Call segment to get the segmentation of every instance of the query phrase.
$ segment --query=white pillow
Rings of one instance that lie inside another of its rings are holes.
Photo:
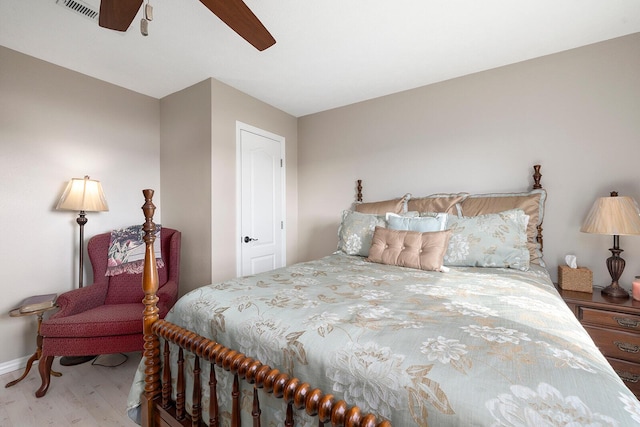
[[[386,216],[387,225],[388,229],[423,232],[429,232],[442,231],[446,229],[448,215],[445,213],[439,213],[428,216],[414,217],[407,217],[391,213],[387,213]]]

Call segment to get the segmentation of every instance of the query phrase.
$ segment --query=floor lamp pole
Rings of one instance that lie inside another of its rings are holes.
[[[85,215],[85,210],[81,210],[78,217],[77,222],[80,228],[79,247],[79,288],[83,288],[83,272],[84,250],[84,226],[88,221]]]
[[[85,174],[84,178],[72,178],[67,185],[56,207],[58,209],[73,211],[79,213],[76,221],[80,228],[79,239],[78,289],[83,288],[84,240],[84,226],[88,220],[85,215],[87,211],[92,212],[108,211],[108,206],[105,199],[100,182],[96,180],[91,180],[89,176]],[[60,364],[64,366],[71,366],[86,362],[96,357],[94,356],[65,356],[60,359]]]
[[[79,288],[83,288],[83,272],[84,250],[84,226],[88,221],[85,215],[85,211],[81,210],[76,221],[80,227],[79,240]],[[73,366],[87,362],[94,359],[95,355],[89,356],[63,356],[60,360],[60,364],[63,366]]]

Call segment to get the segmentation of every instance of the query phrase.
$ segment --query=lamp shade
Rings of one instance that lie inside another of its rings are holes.
[[[102,188],[100,181],[90,179],[88,175],[83,178],[72,178],[69,182],[55,209],[63,210],[82,211],[108,211],[108,206]]]
[[[611,197],[603,197],[599,198],[595,201],[584,222],[581,228],[582,232],[597,234],[616,235],[640,235],[640,214],[637,204],[633,198],[629,197],[612,195]]]

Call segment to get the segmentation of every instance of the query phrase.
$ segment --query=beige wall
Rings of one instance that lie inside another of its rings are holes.
[[[85,228],[85,241],[93,235],[137,223],[142,223],[144,219],[140,208],[144,201],[141,190],[150,187],[160,190],[159,125],[159,101],[16,52],[0,46],[0,223],[2,227],[2,242],[0,246],[0,268],[2,272],[0,310],[0,371],[10,369],[35,350],[35,317],[10,318],[7,313],[28,296],[49,293],[61,293],[77,287],[77,252],[79,233],[75,212],[54,210],[68,179],[88,175],[102,182],[110,210],[99,213],[87,213],[88,222]],[[85,283],[91,283],[91,269],[89,261],[85,256]],[[161,199],[159,193],[155,203],[160,206]]]
[[[209,79],[162,99],[161,103],[162,119],[162,173],[164,219],[167,226],[175,226],[183,231],[183,257],[181,275],[181,294],[209,283],[235,277],[236,273],[236,189],[234,184],[236,175],[236,121],[240,121],[284,137],[286,142],[287,244],[288,263],[296,262],[297,258],[297,119],[214,79]]]
[[[211,282],[211,180],[211,80],[207,80],[166,97],[160,101],[161,121],[161,180],[163,200],[163,222],[166,226],[180,230],[182,234],[180,289],[181,295],[197,287]]]
[[[236,120],[286,138],[285,139],[286,173],[287,265],[298,261],[297,233],[298,191],[297,145],[298,141],[296,118],[216,80],[211,79],[212,115],[212,160],[211,164],[212,176],[212,221],[214,225],[212,231],[212,278],[213,282],[236,277],[235,247],[239,242],[235,235],[236,225],[236,189],[234,184],[236,173]]]
[[[532,164],[542,163],[543,184],[549,192],[544,228],[545,257],[554,278],[558,264],[568,252],[577,254],[579,263],[593,269],[595,283],[611,282],[604,264],[612,244],[612,237],[582,234],[579,230],[582,221],[596,197],[609,195],[610,189],[640,199],[640,33],[625,37],[380,98],[304,117],[299,119],[299,177],[300,259],[308,259],[330,253],[336,246],[339,215],[353,200],[356,178],[364,179],[364,198],[370,201],[399,196],[409,191],[416,196],[439,192],[481,192],[523,190],[531,185]],[[624,236],[620,239],[627,265],[621,282],[628,287],[634,276],[640,274],[640,236]]]

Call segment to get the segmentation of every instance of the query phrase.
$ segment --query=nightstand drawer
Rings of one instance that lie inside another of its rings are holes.
[[[640,335],[633,333],[603,329],[584,325],[587,331],[603,354],[608,357],[612,357],[633,362],[640,362]]]
[[[601,310],[585,307],[579,307],[579,318],[581,322],[609,327],[613,327],[637,331],[640,331],[640,316],[630,314]]]
[[[636,396],[640,396],[640,365],[625,361],[611,358],[607,358],[607,359],[616,372],[627,386]]]

